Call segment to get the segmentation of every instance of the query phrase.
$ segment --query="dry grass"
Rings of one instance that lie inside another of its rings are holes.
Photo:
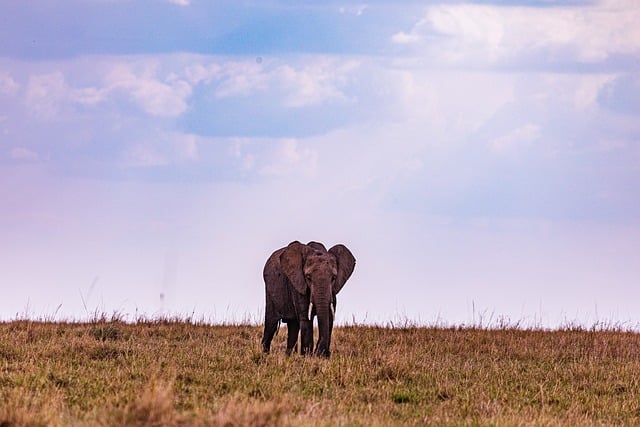
[[[511,329],[491,330],[472,328],[390,328],[358,326],[335,328],[332,359],[284,357],[285,333],[277,335],[270,356],[258,352],[261,328],[253,326],[210,326],[182,321],[145,321],[131,324],[103,319],[88,323],[61,323],[18,321],[0,324],[0,426],[88,425],[131,426],[195,425],[200,426],[341,425],[640,425],[640,334],[621,331],[595,331],[581,330],[543,331]]]

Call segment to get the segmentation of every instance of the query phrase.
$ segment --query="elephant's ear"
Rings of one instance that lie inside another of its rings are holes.
[[[337,294],[342,288],[353,272],[356,262],[355,258],[348,248],[342,244],[338,244],[329,249],[329,253],[333,254],[336,259],[338,267],[338,273],[336,279],[336,284],[333,290],[334,294]]]
[[[303,271],[304,259],[308,250],[306,246],[297,241],[294,241],[287,246],[280,256],[280,262],[282,270],[293,285],[297,292],[304,294],[307,292],[307,285],[305,280]]]

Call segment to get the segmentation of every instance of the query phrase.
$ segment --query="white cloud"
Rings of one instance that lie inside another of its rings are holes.
[[[529,59],[531,55],[544,55],[546,60],[574,60],[585,63],[591,63],[603,61],[615,55],[634,55],[640,53],[640,4],[634,0],[604,0],[593,5],[554,7],[524,7],[460,4],[431,6],[427,10],[425,18],[419,21],[409,34],[399,33],[393,37],[396,42],[413,42],[424,41],[424,48],[433,53],[437,53],[441,60],[456,62],[480,61],[493,62]]]
[[[625,114],[630,117],[637,117],[640,112],[640,73],[633,72],[631,73],[622,73],[614,78],[607,81],[603,88],[598,94],[598,104],[607,110]]]
[[[174,75],[170,75],[164,81],[157,78],[153,68],[144,70],[139,76],[129,66],[122,64],[114,67],[106,78],[109,92],[114,91],[124,91],[145,111],[153,116],[176,117],[187,111],[187,100],[193,92],[190,84]]]
[[[493,140],[490,145],[493,150],[497,152],[502,152],[521,146],[529,145],[540,137],[541,131],[540,126],[529,123],[513,130]]]
[[[253,93],[266,90],[269,86],[270,80],[270,75],[264,71],[263,67],[253,61],[235,62],[235,61],[224,64],[222,72],[221,81],[216,90],[216,96],[222,98],[236,96],[247,96]]]
[[[407,68],[407,69],[392,70],[386,78],[389,91],[394,95],[392,112],[400,115],[400,120],[417,121],[423,125],[428,125],[432,131],[442,130],[451,135],[457,135],[461,132],[475,131],[494,115],[498,110],[513,101],[516,81],[513,75],[476,72],[459,72],[455,71],[443,72]]]
[[[184,73],[187,80],[190,84],[195,85],[202,83],[208,84],[212,82],[212,81],[221,77],[222,67],[216,63],[205,65],[198,63],[197,64],[191,65],[186,68]]]
[[[341,61],[334,58],[321,58],[306,57],[302,65],[290,63],[267,68],[252,61],[225,63],[221,69],[208,70],[200,68],[196,68],[189,72],[204,80],[213,73],[220,81],[216,89],[216,96],[222,98],[236,96],[247,96],[260,92],[275,91],[276,96],[281,98],[285,107],[296,108],[319,105],[327,102],[347,99],[342,89],[347,83],[349,75],[357,69],[359,62],[353,60]]]
[[[356,66],[352,63],[340,65],[336,64],[320,63],[298,70],[286,65],[278,68],[275,72],[282,82],[288,93],[285,99],[285,105],[291,107],[304,107],[314,105],[318,105],[331,100],[343,100],[346,98],[340,88],[344,83],[345,76]]]
[[[51,73],[31,76],[27,84],[26,97],[26,103],[32,113],[45,119],[52,119],[66,106],[72,105],[95,106],[104,102],[116,93],[125,93],[144,111],[153,116],[170,117],[177,117],[187,110],[187,99],[191,96],[192,90],[190,84],[174,75],[170,75],[164,80],[157,79],[153,70],[145,70],[139,76],[127,65],[119,64],[112,67],[105,77],[105,82],[102,86],[75,88],[68,84],[62,71],[56,71]]]
[[[67,79],[62,71],[55,71],[47,74],[36,74],[31,76],[27,82],[25,98],[25,103],[29,109],[30,113],[44,120],[52,120],[57,118],[64,113],[69,113],[69,109],[75,106],[93,106],[99,104],[107,99],[109,93],[109,89],[94,87],[74,88],[67,81]]]
[[[544,103],[554,102],[555,103],[562,102],[570,105],[577,110],[591,110],[598,107],[598,99],[602,90],[611,82],[616,79],[616,74],[577,74],[555,73],[546,73],[538,75],[544,86],[537,95],[539,102]]]
[[[246,138],[233,138],[230,145],[229,150],[231,156],[238,160],[241,172],[245,172],[253,170],[256,164],[256,155],[245,148],[250,144],[250,140]]]
[[[273,176],[280,177],[293,175],[312,176],[316,174],[318,163],[318,154],[314,149],[306,147],[301,147],[298,141],[294,139],[286,139],[278,141],[276,149],[272,152],[272,157],[265,166],[261,168],[261,174],[268,176]]]
[[[43,119],[51,119],[57,115],[61,105],[69,99],[69,89],[65,81],[64,75],[58,71],[46,74],[31,76],[27,84],[26,97],[26,103],[32,113],[33,114]]]
[[[357,16],[361,16],[365,11],[368,7],[368,5],[364,4],[359,4],[361,5],[347,6],[343,6],[339,8],[339,12],[342,14],[353,14]]]
[[[10,73],[6,72],[0,72],[0,94],[7,95],[15,95],[19,91],[20,87],[19,83],[14,80]]]
[[[169,2],[170,3],[175,4],[181,6],[189,6],[191,1],[192,0],[168,0]]]
[[[73,101],[79,104],[87,106],[97,105],[106,100],[107,96],[110,94],[108,89],[92,87],[86,87],[73,90],[71,97]]]
[[[144,135],[138,139],[138,142],[129,142],[128,146],[124,149],[121,161],[121,166],[128,167],[152,167],[157,166],[180,165],[197,162],[201,159],[199,146],[206,143],[212,144],[216,142],[208,138],[188,133],[172,132],[164,132],[150,131],[149,134]]]
[[[399,44],[413,44],[418,42],[421,41],[421,37],[418,34],[414,33],[408,34],[410,33],[402,32],[402,31],[397,33],[392,36],[392,41]]]
[[[109,58],[88,66],[89,61],[83,60],[82,64],[90,78],[83,78],[84,86],[78,86],[73,63],[52,64],[60,69],[43,74],[32,74],[26,85],[25,102],[33,114],[50,120],[64,110],[69,112],[76,108],[111,108],[104,104],[121,105],[126,99],[151,116],[170,118],[179,117],[188,110],[190,100],[196,87],[201,91],[207,86],[212,87],[217,98],[247,97],[260,93],[268,98],[276,107],[299,108],[322,105],[333,102],[352,102],[345,93],[361,61],[331,57],[306,57],[290,61],[276,61],[257,63],[253,59],[244,61],[228,61],[223,58],[184,55],[177,58],[178,65],[171,64],[166,58],[132,57],[125,61]],[[17,83],[7,74],[3,74],[3,86],[6,91],[15,91]]]

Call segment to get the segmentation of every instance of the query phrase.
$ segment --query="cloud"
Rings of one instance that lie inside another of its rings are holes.
[[[217,63],[212,63],[206,64],[196,63],[186,67],[184,74],[187,81],[192,85],[197,85],[201,83],[208,84],[217,79],[221,78],[222,74],[222,66]]]
[[[245,60],[212,56],[176,54],[156,57],[146,55],[123,57],[85,57],[34,64],[17,62],[7,65],[7,76],[22,75],[21,89],[0,106],[1,132],[12,137],[12,145],[21,149],[2,153],[8,161],[19,163],[34,157],[28,153],[56,153],[52,164],[58,172],[72,176],[97,176],[101,178],[136,179],[183,176],[196,180],[276,179],[285,176],[312,176],[318,165],[317,147],[286,133],[295,121],[318,123],[326,130],[336,125],[325,118],[317,120],[337,102],[345,112],[352,108],[350,88],[359,62],[339,58],[304,56],[289,59],[271,58],[258,65],[253,58]],[[234,154],[232,146],[239,138],[232,132],[221,132],[216,117],[232,117],[234,129],[243,129],[256,124],[267,127],[282,126],[284,134],[257,133]],[[184,124],[193,117],[185,115],[186,111],[198,113],[197,122],[203,124],[205,132],[197,132]],[[216,96],[225,90],[224,97]]]
[[[278,142],[272,154],[271,158],[266,165],[261,168],[260,173],[266,176],[274,176],[281,177],[297,175],[306,176],[311,176],[316,175],[318,155],[314,149],[306,147],[301,147],[298,141],[294,139],[285,139]]]
[[[522,159],[531,153],[530,162],[547,168],[545,156],[554,156],[570,165],[576,152],[591,153],[607,141],[629,142],[635,128],[621,131],[619,116],[602,114],[602,92],[619,75],[525,72],[515,73],[468,70],[436,70],[405,59],[308,56],[269,58],[257,65],[253,57],[244,59],[178,54],[155,57],[83,58],[43,65],[54,72],[27,74],[24,96],[30,93],[32,104],[52,102],[51,110],[56,111],[64,126],[45,123],[29,127],[31,133],[16,140],[13,145],[38,153],[45,153],[37,143],[57,152],[62,171],[132,179],[186,179],[210,182],[295,179],[313,180],[320,176],[341,183],[334,186],[361,194],[378,206],[399,206],[461,216],[478,214],[484,206],[474,211],[471,207],[483,205],[473,187],[482,181],[482,195],[499,188],[509,168],[490,170],[492,163]],[[325,125],[320,131],[301,134],[272,134],[270,126],[282,126],[286,133],[300,123],[300,118]],[[20,101],[15,99],[16,109],[8,108],[5,128],[14,133],[15,114],[20,113]],[[221,132],[217,117],[231,117],[234,126],[230,132]],[[265,126],[252,134],[242,134],[243,130],[257,124]],[[190,128],[189,120],[204,124],[202,130]],[[349,118],[346,122],[331,122],[335,114]],[[619,153],[628,151],[631,144],[617,144]],[[420,194],[408,203],[407,193]],[[53,133],[57,142],[46,142]],[[15,67],[11,75],[20,75]]]
[[[608,80],[601,91],[597,95],[599,104],[608,109],[625,114],[636,115],[640,114],[640,73],[624,74]]]
[[[347,99],[343,91],[349,77],[358,67],[358,62],[353,60],[345,61],[339,61],[334,58],[320,58],[306,57],[301,62],[264,66],[251,61],[226,63],[223,67],[208,71],[200,67],[190,71],[204,81],[213,76],[220,80],[216,90],[216,97],[223,98],[241,96],[245,97],[257,93],[275,92],[276,96],[280,99],[285,107],[296,108],[315,106],[334,101],[343,101]]]
[[[297,108],[320,104],[334,100],[345,100],[346,97],[339,87],[344,85],[346,77],[357,65],[352,62],[344,64],[334,64],[333,61],[324,62],[325,61],[297,70],[289,66],[283,66],[278,68],[275,73],[282,82],[288,92],[285,101],[285,105],[290,107]]]
[[[191,2],[191,0],[168,0],[169,2],[170,3],[175,4],[181,6],[189,6]]]
[[[513,149],[519,146],[527,145],[533,142],[539,138],[541,134],[541,131],[539,126],[529,123],[513,130],[493,140],[489,146],[496,152],[504,152],[508,150]]]
[[[216,89],[216,96],[220,98],[239,96],[247,96],[254,93],[266,90],[269,86],[271,78],[270,74],[264,71],[263,67],[253,61],[247,61],[241,62],[233,61],[225,64],[220,75],[217,70],[213,72],[219,76],[220,81]]]
[[[411,44],[418,43],[421,39],[421,38],[418,34],[412,33],[412,34],[400,31],[392,36],[392,40],[394,43],[403,44]]]
[[[128,65],[122,64],[114,67],[106,78],[108,92],[120,91],[126,94],[145,111],[153,116],[170,117],[176,117],[182,114],[187,108],[187,100],[191,95],[192,89],[190,84],[173,74],[161,80],[156,77],[154,68],[146,69],[138,76]]]
[[[169,166],[180,167],[185,164],[194,164],[201,160],[200,149],[198,148],[202,145],[217,143],[207,138],[191,134],[171,131],[167,132],[152,130],[149,133],[141,135],[137,142],[131,141],[125,150],[122,157],[122,166],[127,167],[145,168],[150,167]]]
[[[542,72],[527,73],[528,81],[520,85],[523,91],[519,96],[535,105],[544,106],[548,109],[550,105],[560,106],[585,113],[593,112],[599,108],[598,102],[602,90],[612,81],[616,79],[617,74],[613,73],[564,73]]]
[[[33,114],[43,119],[51,119],[57,115],[61,106],[69,97],[69,89],[65,81],[64,75],[60,72],[51,72],[53,73],[31,76],[29,79],[26,91],[26,103],[32,113]]]
[[[0,72],[0,94],[11,96],[16,94],[20,90],[20,86],[13,78],[9,72]]]
[[[387,91],[393,94],[387,101],[393,105],[388,114],[398,114],[397,120],[411,121],[417,127],[426,126],[430,129],[434,144],[443,143],[453,137],[459,137],[461,133],[475,131],[490,119],[499,110],[514,100],[517,81],[513,75],[485,72],[471,72],[452,70],[445,72],[421,68],[415,69],[411,67],[390,69],[389,74],[384,76]],[[441,135],[435,131],[443,131],[446,135]]]
[[[364,4],[358,4],[360,5],[348,6],[343,6],[339,8],[339,12],[342,14],[352,14],[357,16],[361,16],[365,11],[368,7],[368,5]]]
[[[418,22],[410,33],[398,33],[391,39],[397,43],[411,43],[434,54],[444,62],[527,63],[536,58],[530,65],[535,65],[541,60],[551,63],[570,60],[580,63],[595,63],[605,61],[617,55],[637,55],[640,51],[640,27],[636,24],[640,19],[640,3],[633,0],[604,0],[591,5],[577,6],[531,7],[463,4],[442,4],[428,7],[425,17]]]
[[[85,87],[68,84],[64,71],[56,71],[45,74],[37,74],[30,76],[27,85],[25,102],[33,114],[47,120],[54,119],[62,110],[83,107],[95,107],[114,99],[119,95],[123,95],[150,116],[167,117],[178,117],[187,110],[187,102],[192,93],[191,84],[174,74],[169,74],[163,79],[158,78],[152,64],[146,64],[141,71],[136,71],[133,65],[118,63],[106,67],[102,64],[90,70],[95,76],[91,85]]]

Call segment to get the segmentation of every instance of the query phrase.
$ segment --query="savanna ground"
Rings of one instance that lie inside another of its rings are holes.
[[[0,426],[45,425],[159,426],[164,425],[222,426],[339,425],[640,425],[640,334],[616,330],[588,330],[573,328],[555,331],[523,330],[519,329],[380,327],[352,326],[335,328],[331,360],[283,355],[287,330],[281,330],[274,340],[271,355],[259,352],[260,326],[213,326],[185,321],[156,320],[130,323],[104,318],[85,323],[65,323],[22,321],[0,323]]]

